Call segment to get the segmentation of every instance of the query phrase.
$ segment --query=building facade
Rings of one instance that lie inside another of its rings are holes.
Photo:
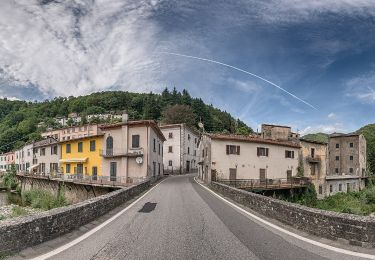
[[[61,148],[60,171],[65,174],[71,175],[73,174],[77,176],[77,178],[81,178],[85,176],[92,176],[95,180],[98,176],[102,176],[103,171],[102,168],[102,158],[100,154],[101,149],[102,145],[103,136],[101,133],[100,135],[90,136],[84,136],[84,137],[61,141],[60,144]]]
[[[261,127],[261,132],[260,137],[264,139],[279,140],[295,140],[299,138],[299,134],[291,131],[291,127],[287,126],[276,125],[268,124],[262,124]]]
[[[150,120],[130,121],[125,121],[121,123],[101,126],[101,130],[104,135],[102,150],[101,154],[103,158],[103,175],[108,177],[111,180],[130,183],[139,179],[156,178],[163,175],[163,143],[165,139],[160,129],[155,122]]]
[[[192,172],[197,172],[198,168],[198,143],[199,135],[196,131],[189,127],[184,124],[170,124],[159,126],[162,132],[166,139],[163,146],[164,150],[164,156],[163,160],[164,166],[164,172],[171,174],[182,174]]]
[[[15,156],[14,152],[9,152],[4,154],[5,158],[5,164],[6,170],[10,170],[13,164],[15,164]]]
[[[330,195],[334,194],[338,192],[359,191],[365,187],[365,180],[367,177],[367,169],[366,140],[362,134],[334,134],[330,136],[328,145],[329,155],[329,166],[326,178],[328,190],[327,193]]]
[[[15,151],[15,160],[16,168],[17,172],[25,173],[29,172],[31,165],[32,167],[33,161],[33,148],[34,144],[33,143],[31,144],[27,144],[18,150]]]
[[[262,138],[249,136],[229,135],[206,135],[202,137],[200,144],[200,158],[199,177],[209,183],[214,178],[227,180],[244,179],[254,179],[258,180],[275,179],[287,179],[296,176],[299,161],[298,158],[300,146],[293,142],[284,141],[268,140]]]
[[[75,126],[69,127],[47,131],[41,134],[42,137],[45,138],[51,137],[59,141],[63,141],[75,139],[79,139],[84,137],[93,136],[100,134],[99,128],[97,124],[93,124],[95,125],[91,125]]]
[[[5,172],[6,170],[6,156],[3,154],[1,154],[0,157],[0,172]]]
[[[32,165],[29,170],[29,172],[38,174],[45,175],[53,174],[59,172],[59,168],[60,150],[58,141],[55,139],[50,137],[45,139],[35,142],[33,146],[33,156]]]
[[[311,141],[303,139],[300,139],[300,144],[301,146],[299,160],[299,167],[302,167],[303,171],[302,172],[304,177],[309,177],[311,181],[314,185],[317,193],[318,198],[322,198],[327,196],[327,192],[326,177],[328,166],[328,144],[326,143]]]

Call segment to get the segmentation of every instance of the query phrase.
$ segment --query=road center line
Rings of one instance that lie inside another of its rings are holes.
[[[159,185],[167,179],[164,179],[156,185],[149,190],[144,194],[124,209],[119,212],[115,215],[101,224],[79,237],[70,242],[51,251],[38,257],[32,258],[34,260],[38,260],[47,259],[52,257],[74,246],[95,233],[119,217],[131,208],[148,194]]]
[[[196,177],[194,177],[195,182],[211,193],[215,196],[231,206],[232,207],[246,214],[249,218],[250,219],[252,218],[288,235],[303,241],[314,245],[319,247],[339,253],[357,257],[360,257],[370,259],[375,259],[375,255],[368,254],[356,252],[339,248],[321,243],[304,237],[284,229],[257,216],[247,211],[233,203],[229,201],[207,187],[203,185],[197,181]]]

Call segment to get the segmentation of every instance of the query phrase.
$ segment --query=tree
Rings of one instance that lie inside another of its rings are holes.
[[[174,105],[167,108],[163,111],[163,123],[168,124],[173,124],[184,123],[189,126],[194,127],[196,127],[195,115],[191,107],[186,105]]]

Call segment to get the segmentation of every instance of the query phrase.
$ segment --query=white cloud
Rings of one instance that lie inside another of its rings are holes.
[[[333,113],[329,113],[327,117],[331,119],[332,119],[336,118],[336,114],[332,112]]]
[[[12,101],[21,100],[17,98],[18,97],[8,96],[0,96],[0,99],[5,99],[5,98]]]
[[[375,103],[375,72],[374,72],[354,78],[353,78],[346,82],[346,96],[351,97],[353,97],[359,100],[364,103]]]
[[[292,22],[310,21],[322,14],[327,13],[331,14],[333,13],[347,15],[375,16],[375,2],[372,0],[317,0],[312,1],[300,0],[275,0],[271,1],[262,1],[260,5],[262,12],[262,17],[265,21],[272,22]]]
[[[313,126],[308,126],[302,130],[300,132],[301,136],[312,133],[325,133],[330,134],[336,132],[346,132],[346,130],[343,125],[344,124],[338,123],[334,123],[336,124],[324,124]]]
[[[155,39],[158,29],[156,25],[150,22],[148,18],[159,3],[158,1],[134,1],[110,0],[88,1],[73,0],[67,1],[52,1],[48,4],[42,5],[40,1],[32,0],[16,0],[12,1],[1,1],[0,6],[0,66],[3,76],[26,86],[30,84],[36,85],[42,93],[49,95],[77,95],[105,89],[112,86],[129,90],[146,91],[155,89],[161,75],[159,69],[159,62],[153,55],[157,43]]]
[[[227,79],[230,88],[234,88],[243,92],[249,93],[253,93],[258,92],[261,88],[262,87],[252,81],[245,81],[239,80],[232,78]]]

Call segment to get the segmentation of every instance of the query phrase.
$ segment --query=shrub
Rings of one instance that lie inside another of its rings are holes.
[[[19,206],[14,206],[12,209],[12,216],[15,217],[26,215],[29,213],[23,208]]]
[[[47,210],[67,205],[67,204],[65,196],[64,189],[62,188],[57,196],[54,196],[51,192],[44,190],[38,189],[27,191],[22,193],[22,197],[23,201],[26,205],[29,205],[34,208],[39,208],[45,210]]]

